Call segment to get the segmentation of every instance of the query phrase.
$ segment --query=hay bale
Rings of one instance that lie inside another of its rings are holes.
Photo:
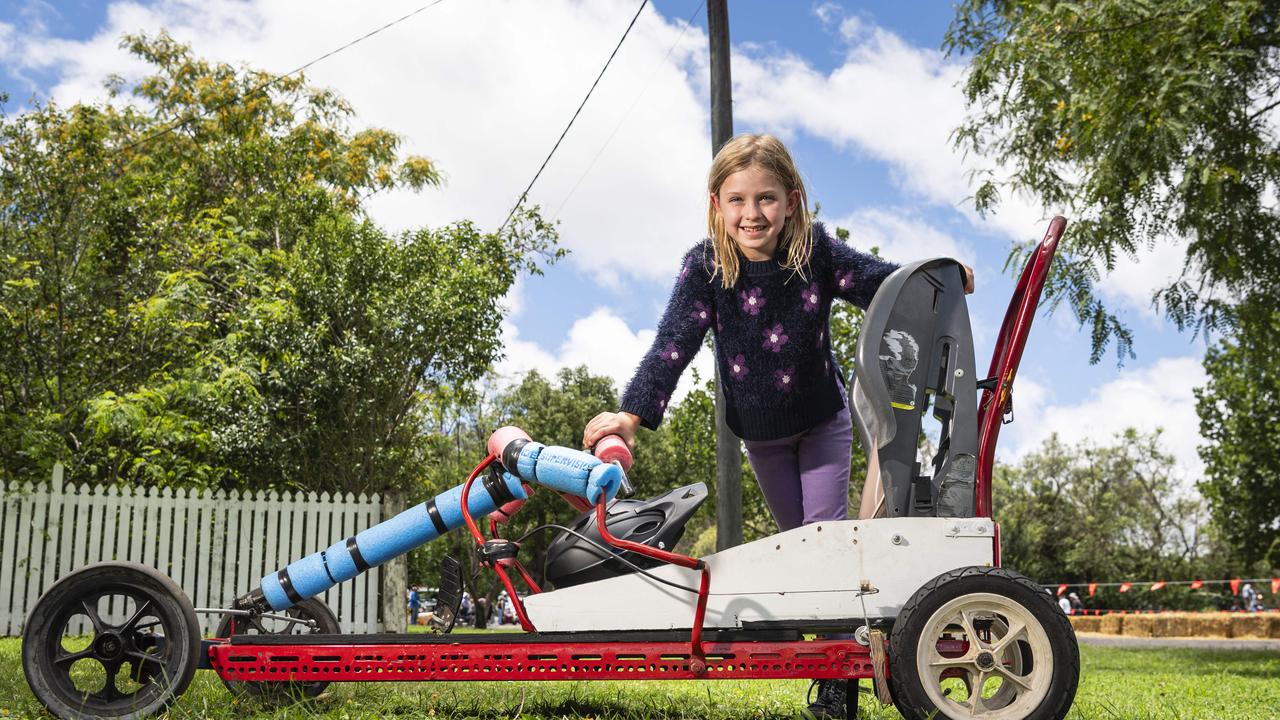
[[[1280,639],[1280,613],[1275,612],[1267,613],[1269,620],[1269,626],[1268,637],[1274,639]]]
[[[1115,614],[1110,614],[1101,617],[1098,631],[1105,634],[1119,635],[1123,633],[1124,624],[1126,616]]]
[[[1165,613],[1155,616],[1153,626],[1153,637],[1188,637],[1188,619],[1184,613]]]
[[[1188,617],[1188,636],[1199,637],[1228,638],[1232,637],[1231,615],[1227,613],[1205,613]]]
[[[1239,614],[1232,618],[1231,636],[1235,638],[1264,639],[1268,637],[1269,632],[1270,618],[1254,613]]]
[[[1126,636],[1143,637],[1153,637],[1154,618],[1149,615],[1130,615],[1124,620],[1123,633]]]
[[[1075,632],[1080,633],[1098,633],[1101,621],[1101,617],[1076,615],[1069,618]]]

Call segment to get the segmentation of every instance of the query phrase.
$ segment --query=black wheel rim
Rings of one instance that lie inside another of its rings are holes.
[[[176,678],[181,676],[186,658],[180,657],[167,637],[179,638],[185,623],[179,612],[146,589],[130,585],[112,585],[92,593],[69,599],[54,615],[53,631],[45,636],[41,661],[49,685],[66,705],[90,715],[109,716],[125,714],[164,700]]]
[[[292,623],[256,616],[225,616],[217,630],[217,637],[226,637],[242,635],[297,635],[321,633],[336,633],[340,631],[326,607],[317,600],[313,599],[288,608],[283,614],[290,617],[311,621],[315,623]],[[223,681],[233,691],[272,700],[299,700],[318,695],[329,685],[328,681],[319,680],[315,681],[265,681],[257,682]],[[319,606],[313,608],[312,602]]]

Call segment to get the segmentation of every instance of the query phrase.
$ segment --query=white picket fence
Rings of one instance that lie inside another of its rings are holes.
[[[63,485],[59,467],[49,485],[0,486],[0,635],[18,635],[38,598],[54,581],[87,564],[109,560],[129,560],[156,568],[175,580],[197,607],[227,608],[234,598],[255,588],[264,575],[373,525],[383,519],[380,496],[269,492],[253,493]],[[374,568],[326,592],[322,598],[337,615],[344,632],[379,632],[379,568]],[[210,635],[221,617],[201,615],[203,631]]]

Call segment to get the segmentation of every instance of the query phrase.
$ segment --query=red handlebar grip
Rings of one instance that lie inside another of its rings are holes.
[[[596,457],[606,463],[617,461],[624,471],[629,471],[632,463],[632,455],[624,440],[619,435],[609,435],[599,441],[595,446],[593,452]]]
[[[511,441],[518,439],[531,440],[530,436],[523,430],[514,426],[504,426],[494,431],[490,436],[487,442],[487,446],[488,452],[501,460],[503,452]]]

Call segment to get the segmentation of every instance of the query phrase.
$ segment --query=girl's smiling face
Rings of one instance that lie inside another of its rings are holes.
[[[711,195],[711,202],[724,222],[725,230],[748,260],[758,261],[771,259],[778,245],[780,234],[786,221],[798,208],[800,194],[798,190],[788,191],[774,176],[758,166],[753,165],[729,175],[721,185],[718,193]]]

